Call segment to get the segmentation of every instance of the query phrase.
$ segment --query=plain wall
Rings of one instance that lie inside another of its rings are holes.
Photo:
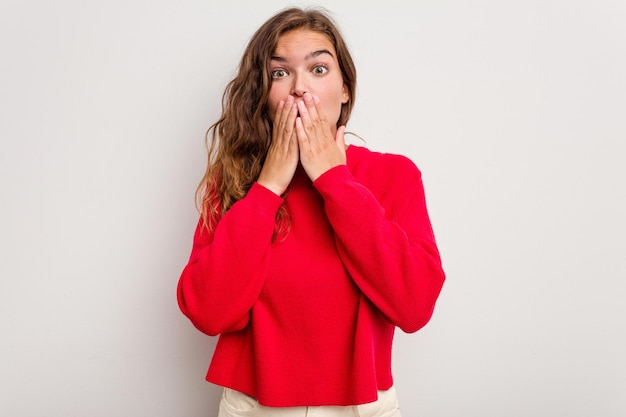
[[[363,137],[372,150],[406,154],[422,169],[431,216],[448,277],[431,323],[415,335],[397,334],[394,355],[395,377],[404,417],[501,416],[626,416],[626,285],[626,185],[625,151],[626,129],[626,3],[621,0],[475,1],[450,0],[372,3],[352,0],[319,2],[330,9],[343,30],[359,69],[358,101],[348,128]],[[120,417],[215,416],[220,390],[203,380],[216,340],[198,332],[179,311],[174,296],[178,277],[188,258],[197,215],[192,196],[205,167],[204,132],[219,115],[221,95],[251,34],[264,20],[290,3],[279,1],[17,1],[0,3],[0,336],[0,415],[16,417]]]

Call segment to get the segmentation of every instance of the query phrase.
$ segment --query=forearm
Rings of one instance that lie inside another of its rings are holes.
[[[194,238],[194,245],[189,261],[180,278],[178,288],[178,300],[181,309],[201,331],[213,335],[225,332],[239,330],[247,324],[250,310],[256,301],[263,286],[270,255],[276,213],[283,200],[257,183],[244,198],[233,205],[219,222],[213,235],[201,230],[199,226]]]
[[[416,331],[429,321],[436,300],[444,280],[444,274],[426,210],[420,176],[400,179],[408,185],[408,195],[403,195],[398,206],[384,208],[373,193],[369,189],[357,182],[344,166],[331,171],[321,177],[315,184],[324,197],[326,211],[336,235],[337,246],[343,262],[355,283],[374,305],[393,323],[408,332]],[[390,199],[398,202],[398,197]]]

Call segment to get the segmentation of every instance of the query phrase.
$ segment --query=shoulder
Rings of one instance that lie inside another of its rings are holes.
[[[355,177],[376,180],[380,180],[384,182],[391,180],[403,179],[405,181],[418,180],[421,176],[421,172],[413,161],[406,156],[397,154],[376,152],[360,146],[351,145],[348,149],[347,156],[349,169]]]
[[[422,187],[421,182],[421,174],[415,163],[406,156],[396,154],[375,152],[363,147],[352,146],[348,149],[347,158],[348,169],[356,181],[368,189],[373,194],[385,211],[385,216],[390,219],[397,219],[400,213],[404,211],[410,196],[416,195]]]

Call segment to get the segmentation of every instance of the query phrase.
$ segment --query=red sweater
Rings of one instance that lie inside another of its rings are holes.
[[[444,280],[444,274],[427,212],[420,172],[410,160],[402,156],[372,152],[362,147],[350,146],[347,151],[347,164],[329,170],[312,183],[300,166],[284,200],[259,184],[255,183],[245,197],[233,205],[220,220],[213,235],[200,228],[196,229],[191,257],[180,278],[177,298],[181,309],[199,330],[210,335],[220,335],[207,376],[208,381],[246,393],[268,406],[352,405],[375,401],[378,391],[392,387],[391,361],[392,343],[395,325],[407,332],[415,332],[428,322]],[[284,201],[292,225],[286,239],[272,242],[276,212]]]

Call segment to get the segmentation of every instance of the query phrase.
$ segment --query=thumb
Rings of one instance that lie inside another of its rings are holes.
[[[342,150],[346,149],[345,148],[345,125],[341,125],[337,130],[335,137],[335,142],[338,147]]]

